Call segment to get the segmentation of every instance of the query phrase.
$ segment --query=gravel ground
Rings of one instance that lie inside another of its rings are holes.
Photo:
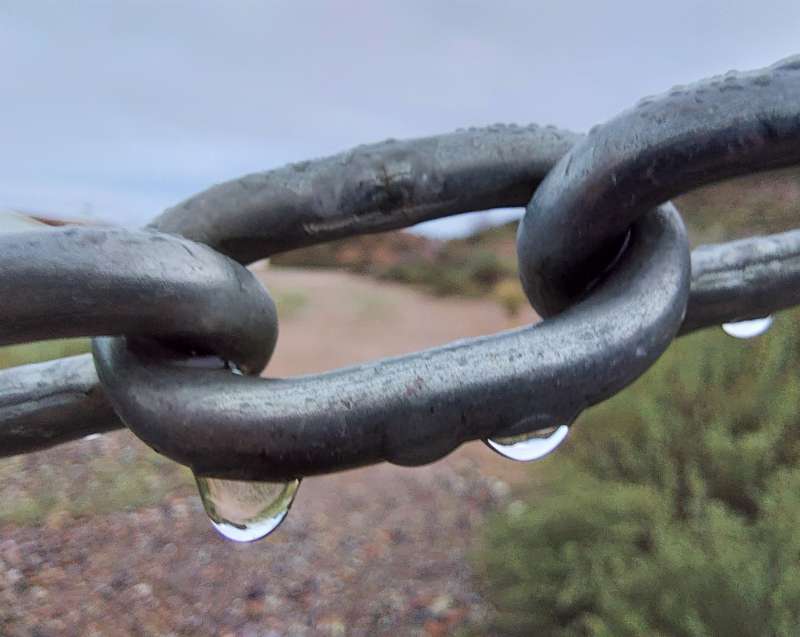
[[[101,515],[74,516],[55,510],[38,526],[3,525],[0,532],[0,636],[234,635],[238,636],[333,635],[450,635],[461,627],[479,624],[487,611],[469,567],[468,554],[474,534],[487,511],[509,499],[507,482],[484,474],[474,456],[491,452],[474,448],[422,469],[412,470],[386,465],[305,481],[285,523],[269,538],[249,545],[224,541],[210,526],[196,495],[169,496],[156,506]],[[51,464],[58,452],[48,452]]]

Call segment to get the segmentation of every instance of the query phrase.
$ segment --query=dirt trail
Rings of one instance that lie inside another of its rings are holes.
[[[397,355],[467,337],[482,335],[530,323],[536,316],[530,308],[511,321],[498,304],[481,299],[438,298],[421,293],[409,287],[339,272],[280,269],[257,269],[258,276],[279,299],[291,292],[301,292],[306,303],[293,311],[288,319],[281,319],[279,341],[268,371],[270,375],[287,375],[316,372],[387,356]]]
[[[485,608],[471,578],[467,557],[471,541],[487,510],[508,499],[509,484],[531,477],[526,467],[504,460],[479,443],[471,443],[431,466],[409,469],[387,464],[304,481],[287,521],[270,539],[247,546],[223,542],[208,525],[197,497],[184,490],[149,508],[83,517],[51,516],[40,526],[0,525],[0,635],[324,635],[446,635],[464,623],[479,621]],[[508,328],[534,320],[532,311],[510,322],[499,306],[484,300],[436,299],[399,285],[385,284],[343,273],[255,268],[277,299],[283,313],[277,351],[267,371],[271,377],[322,371]],[[74,458],[99,450],[122,458],[151,453],[124,431],[97,442],[81,441],[26,458],[24,466],[31,476],[81,463]],[[0,485],[0,498],[20,497]]]

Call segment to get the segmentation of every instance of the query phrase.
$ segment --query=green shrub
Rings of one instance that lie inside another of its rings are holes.
[[[503,307],[509,317],[516,317],[528,301],[523,291],[519,280],[514,278],[505,278],[495,285],[492,291],[492,298]]]
[[[280,320],[285,320],[295,317],[308,303],[308,298],[304,293],[296,290],[278,290],[273,292],[273,296],[277,309]]]
[[[471,253],[465,261],[465,274],[468,278],[474,280],[483,290],[489,290],[509,273],[507,269],[497,255],[492,251],[485,249],[478,249]]]
[[[715,329],[678,340],[652,370],[624,393],[584,414],[565,448],[532,469],[544,475],[546,487],[521,495],[523,501],[492,518],[476,562],[488,596],[495,606],[494,630],[507,635],[604,635],[627,636],[796,635],[800,624],[800,391],[797,379],[800,339],[793,327],[798,313],[781,315],[771,333],[751,341],[737,341]]]

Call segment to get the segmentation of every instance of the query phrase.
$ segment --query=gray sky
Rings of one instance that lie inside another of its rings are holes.
[[[143,224],[166,207],[216,182],[297,160],[321,156],[387,137],[405,138],[500,122],[551,124],[583,131],[652,93],[726,70],[758,68],[800,50],[800,0],[578,2],[574,1],[482,2],[395,0],[391,2],[204,1],[178,2],[49,2],[1,0],[0,7],[0,149],[0,206],[100,218],[126,224]],[[436,221],[426,227],[432,233],[456,232],[474,223],[474,219]]]

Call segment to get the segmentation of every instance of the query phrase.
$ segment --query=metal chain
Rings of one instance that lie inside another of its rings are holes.
[[[574,418],[585,406],[609,397],[640,375],[668,345],[679,327],[689,293],[689,255],[683,225],[675,211],[643,219],[622,260],[604,285],[562,317],[534,326],[327,373],[279,380],[237,377],[222,370],[190,370],[166,366],[158,357],[128,349],[123,338],[96,339],[94,350],[98,373],[117,412],[138,437],[160,452],[193,468],[198,474],[235,479],[276,480],[338,470],[386,460],[407,466],[430,462],[468,440],[533,430]],[[155,419],[161,409],[173,418]]]
[[[244,267],[204,245],[154,231],[76,228],[0,235],[0,326],[0,345],[50,338],[125,333],[131,338],[142,335],[159,338],[183,352],[215,353],[235,361],[243,369],[259,373],[270,358],[278,336],[276,307],[256,277]],[[49,363],[9,369],[0,373],[0,447],[4,455],[24,452],[111,427],[116,418],[98,385],[90,355]]]
[[[782,167],[800,162],[800,58],[795,57],[764,69],[745,73],[732,72],[642,100],[636,106],[591,131],[551,171],[531,199],[519,229],[518,250],[521,280],[530,300],[539,313],[548,317],[563,309],[580,296],[591,278],[616,250],[630,225],[654,206],[697,186],[758,170]]]
[[[94,340],[95,371],[88,356],[0,371],[0,456],[22,452],[125,424],[153,448],[205,475],[235,479],[281,480],[384,461],[413,465],[438,459],[466,440],[519,434],[571,421],[585,408],[610,397],[641,375],[677,335],[721,322],[762,315],[800,303],[800,231],[699,248],[690,257],[680,214],[666,200],[701,184],[736,175],[800,162],[800,56],[759,71],[711,79],[646,101],[584,136],[549,128],[498,126],[409,141],[390,141],[220,184],[163,213],[146,232],[72,230],[0,239],[0,292],[13,301],[0,309],[0,342],[68,335],[115,335]],[[225,364],[198,366],[188,354],[215,354],[257,375],[275,345],[274,306],[247,271],[214,251],[243,264],[290,249],[362,233],[383,231],[462,212],[529,203],[517,242],[522,278],[534,307],[549,319],[537,325],[332,372],[289,379],[265,379],[234,374]]]

